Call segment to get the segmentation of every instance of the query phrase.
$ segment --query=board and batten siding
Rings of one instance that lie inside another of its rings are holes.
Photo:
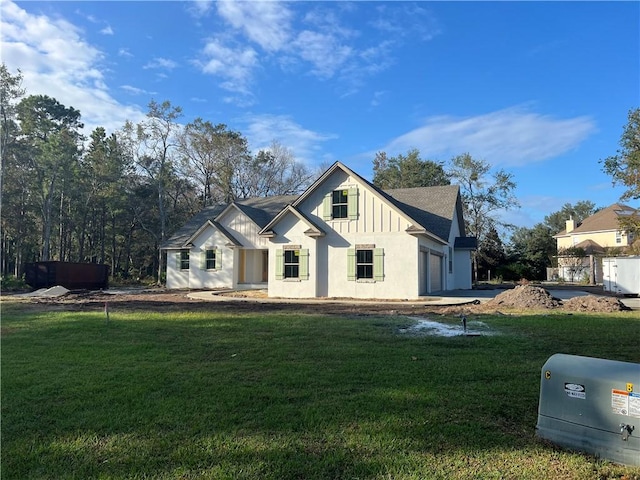
[[[228,211],[222,218],[218,219],[219,224],[232,234],[236,240],[240,242],[244,248],[265,249],[270,245],[268,239],[259,236],[258,233],[260,229],[256,224],[238,209],[234,208]]]
[[[323,188],[319,189],[297,206],[303,212],[312,216],[319,224],[326,223],[330,229],[341,235],[357,235],[381,233],[404,233],[411,224],[393,208],[389,204],[385,199],[380,197],[368,188],[343,172],[339,171],[323,183]],[[337,190],[347,190],[351,188],[358,188],[358,216],[357,220],[340,219],[323,221],[323,202],[325,194]]]

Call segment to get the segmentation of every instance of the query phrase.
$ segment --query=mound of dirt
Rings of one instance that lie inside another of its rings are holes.
[[[622,303],[619,299],[611,297],[605,297],[590,295],[585,296],[574,297],[563,302],[563,308],[567,310],[582,312],[614,312],[628,310],[629,308]]]
[[[512,289],[503,292],[499,294],[494,298],[486,302],[485,306],[490,308],[493,307],[506,307],[526,309],[547,309],[556,308],[561,305],[560,301],[552,296],[545,288],[528,285],[519,285]]]

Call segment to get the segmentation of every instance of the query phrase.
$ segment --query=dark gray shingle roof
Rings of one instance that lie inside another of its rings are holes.
[[[398,208],[419,223],[423,228],[444,240],[448,240],[454,215],[459,206],[458,200],[460,188],[456,185],[443,186],[410,188],[385,190],[384,192]],[[461,225],[461,236],[465,234],[463,225]],[[462,212],[458,211],[458,218],[462,219]]]
[[[288,204],[295,200],[298,196],[273,196],[271,197],[258,197],[238,200],[234,201],[238,208],[261,228],[265,226],[274,216]],[[161,246],[162,249],[170,249],[183,248],[186,241],[203,225],[209,220],[214,220],[230,205],[224,204],[220,204],[206,207],[194,216],[181,227],[168,239]]]

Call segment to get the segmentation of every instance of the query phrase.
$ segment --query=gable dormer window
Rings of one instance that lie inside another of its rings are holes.
[[[337,219],[347,218],[348,214],[348,190],[337,190],[332,192],[332,218]]]
[[[347,188],[335,190],[325,195],[323,203],[323,219],[326,220],[344,219],[355,220],[358,218],[358,190],[355,186],[350,188]]]

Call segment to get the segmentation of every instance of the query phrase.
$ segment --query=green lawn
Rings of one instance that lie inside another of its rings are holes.
[[[622,467],[581,454],[563,452],[535,439],[540,369],[549,356],[558,352],[639,362],[640,312],[598,315],[556,313],[478,317],[501,335],[476,337],[410,337],[397,331],[412,322],[404,317],[342,317],[285,313],[241,315],[211,312],[169,312],[133,313],[113,311],[107,324],[103,312],[34,312],[31,308],[4,302],[2,308],[2,479],[133,478],[144,479],[500,479],[640,479],[640,468]],[[459,323],[459,318],[433,316],[437,320]]]

